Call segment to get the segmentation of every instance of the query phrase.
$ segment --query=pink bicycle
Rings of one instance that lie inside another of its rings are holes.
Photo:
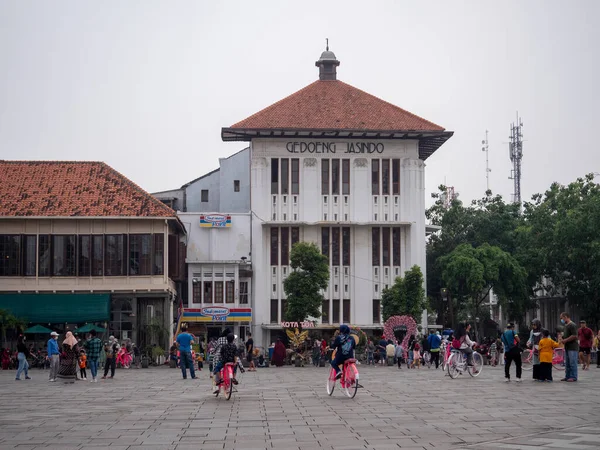
[[[559,370],[565,370],[564,359],[564,348],[554,348],[553,355],[552,364],[554,369]],[[523,351],[522,358],[522,366],[523,370],[532,370],[533,366],[533,357],[534,353],[531,349],[527,349]]]
[[[223,390],[225,394],[225,398],[228,400],[230,399],[234,390],[234,385],[233,381],[234,377],[234,367],[237,365],[234,363],[226,363],[224,367],[220,372],[220,375],[222,382],[219,386],[219,390],[215,392],[215,397],[218,397],[221,390]],[[214,384],[214,377],[213,382]]]
[[[359,387],[363,387],[358,383],[359,375],[356,365],[356,359],[351,358],[345,361],[343,365],[342,374],[341,378],[339,380],[341,388],[346,395],[350,398],[354,398]],[[335,388],[336,381],[336,370],[332,367],[330,371],[327,383],[327,393],[331,396]]]

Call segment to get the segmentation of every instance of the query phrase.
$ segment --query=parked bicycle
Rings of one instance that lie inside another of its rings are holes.
[[[359,374],[356,365],[357,359],[348,359],[343,363],[342,375],[339,380],[341,389],[349,398],[353,398],[356,396],[358,389],[362,387],[359,383]],[[327,383],[327,393],[331,396],[334,392],[336,381],[336,370],[332,367],[330,371]]]
[[[565,371],[564,354],[564,348],[558,348],[554,349],[553,354],[552,365],[554,369]],[[522,358],[522,366],[523,370],[532,370],[533,366],[533,357],[534,353],[532,349],[527,349],[523,351]]]
[[[473,365],[469,366],[467,363],[467,358],[465,354],[459,350],[452,349],[447,364],[447,374],[454,380],[458,375],[462,375],[465,371],[468,372],[471,377],[477,377],[481,372],[483,368],[483,358],[477,351],[473,351]]]

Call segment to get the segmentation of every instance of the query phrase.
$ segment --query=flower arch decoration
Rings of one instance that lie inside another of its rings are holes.
[[[391,316],[384,324],[384,339],[395,339],[394,328],[401,326],[406,327],[406,333],[403,340],[401,344],[403,348],[407,351],[408,347],[408,341],[411,335],[417,335],[417,325],[414,319],[410,316],[405,315],[403,316]]]

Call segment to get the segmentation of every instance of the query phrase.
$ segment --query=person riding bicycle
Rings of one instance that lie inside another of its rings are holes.
[[[356,346],[356,342],[352,336],[350,336],[350,328],[346,325],[341,325],[338,336],[334,340],[333,348],[336,352],[335,357],[331,362],[331,366],[336,370],[336,379],[340,379],[342,372],[339,365],[344,363],[346,360],[354,358],[354,351]]]
[[[234,344],[235,336],[231,333],[229,333],[226,338],[227,344],[221,345],[220,352],[220,361],[216,365],[214,370],[215,380],[215,391],[218,393],[219,385],[223,383],[223,379],[220,378],[220,372],[227,363],[236,363],[236,355],[238,351],[238,347]],[[237,385],[238,383],[234,376],[232,380],[233,384]]]
[[[213,376],[219,374],[219,370],[216,370],[216,366],[220,363],[221,359],[221,348],[228,343],[227,341],[227,337],[231,332],[230,328],[225,328],[221,334],[213,348],[211,353],[212,357],[212,372]]]
[[[473,366],[473,351],[472,347],[476,344],[470,340],[469,333],[471,326],[469,323],[459,323],[456,332],[455,339],[452,344],[454,348],[459,350],[467,356],[467,366]]]

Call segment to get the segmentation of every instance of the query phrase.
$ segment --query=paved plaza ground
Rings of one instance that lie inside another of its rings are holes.
[[[202,371],[198,380],[182,380],[180,371],[166,368],[118,370],[115,380],[101,380],[96,384],[82,381],[72,385],[47,382],[47,372],[35,369],[30,372],[33,380],[16,382],[13,371],[0,371],[0,449],[192,449],[462,449],[597,449],[600,445],[600,408],[595,406],[600,394],[600,368],[582,372],[578,383],[535,383],[530,380],[531,372],[525,372],[524,383],[503,383],[503,369],[486,367],[479,378],[466,375],[452,381],[439,370],[409,370],[390,367],[367,367],[362,364],[359,368],[363,387],[355,399],[349,399],[336,390],[330,398],[325,391],[327,368],[269,368],[243,374],[238,391],[230,401],[210,395],[207,371]]]

